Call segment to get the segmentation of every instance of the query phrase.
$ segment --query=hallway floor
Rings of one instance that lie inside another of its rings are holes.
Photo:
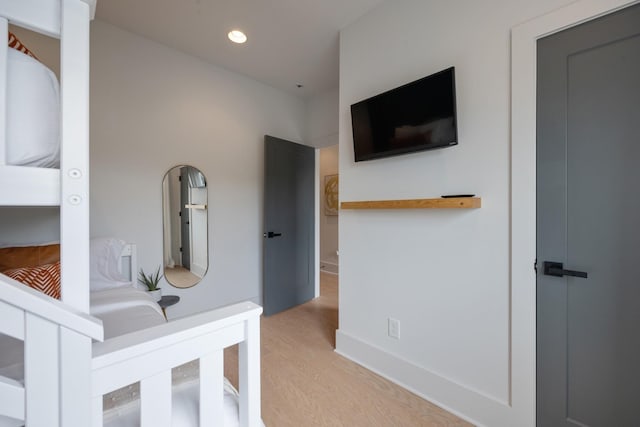
[[[469,426],[470,424],[343,357],[334,352],[336,330],[338,323],[338,276],[321,273],[321,296],[307,303],[281,313],[261,319],[262,347],[262,414],[266,427],[346,426],[350,427],[431,426]],[[225,351],[225,375],[237,386],[237,345]]]

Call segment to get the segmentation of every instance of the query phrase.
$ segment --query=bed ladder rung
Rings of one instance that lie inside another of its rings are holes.
[[[25,390],[22,384],[6,377],[0,376],[0,395],[3,399],[0,399],[0,414],[12,418],[19,420],[24,420],[25,414]]]
[[[19,340],[24,340],[24,310],[21,309],[13,305],[0,301],[0,333],[10,336]]]

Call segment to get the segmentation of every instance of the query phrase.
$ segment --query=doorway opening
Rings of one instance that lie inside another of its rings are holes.
[[[319,268],[320,272],[337,276],[339,272],[338,229],[339,207],[338,186],[339,182],[338,169],[338,145],[331,146],[319,149],[320,199],[319,208],[320,228],[320,263]]]
[[[339,149],[337,144],[319,149],[319,167],[320,203],[318,203],[319,215],[320,254],[319,258],[320,284],[320,298],[333,297],[337,300],[339,281],[339,247],[338,243],[339,217],[339,195],[338,191],[339,181],[338,169],[339,163]],[[336,304],[333,312],[328,313],[337,329],[338,319],[338,305]],[[335,349],[335,330],[331,333],[333,346]]]

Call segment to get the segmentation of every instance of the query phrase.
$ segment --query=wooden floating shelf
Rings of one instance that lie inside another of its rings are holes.
[[[341,209],[473,209],[481,207],[481,197],[461,197],[459,198],[437,198],[421,199],[399,200],[362,201],[346,201],[341,203]]]
[[[190,209],[206,210],[207,209],[207,205],[205,204],[185,204],[185,208]]]

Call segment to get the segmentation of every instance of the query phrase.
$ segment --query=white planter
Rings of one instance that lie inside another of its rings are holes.
[[[161,288],[157,288],[156,290],[151,291],[147,291],[150,296],[156,301],[159,301],[162,297],[162,293]]]

